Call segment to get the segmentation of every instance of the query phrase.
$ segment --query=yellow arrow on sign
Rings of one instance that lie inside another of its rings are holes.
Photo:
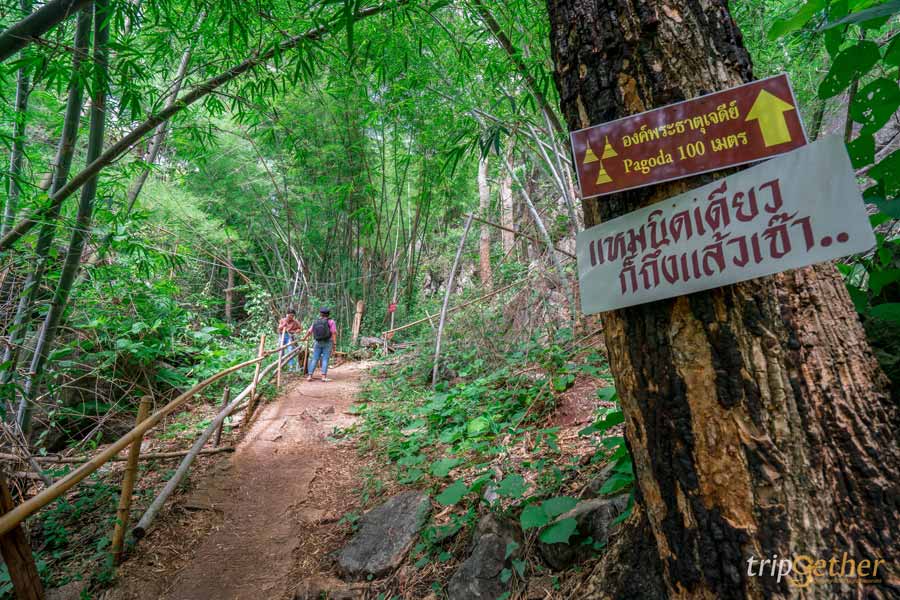
[[[782,100],[763,88],[758,95],[746,117],[745,121],[757,120],[762,134],[765,146],[769,147],[792,141],[784,113],[788,111],[795,110],[794,106]]]

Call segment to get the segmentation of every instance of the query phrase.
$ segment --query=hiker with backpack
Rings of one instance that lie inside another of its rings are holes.
[[[315,321],[309,329],[303,339],[305,342],[311,335],[314,339],[313,354],[308,367],[307,381],[311,381],[317,364],[321,358],[322,382],[330,381],[327,377],[328,362],[333,348],[337,346],[337,331],[335,321],[329,318],[330,312],[329,307],[321,307],[320,312],[320,318]]]

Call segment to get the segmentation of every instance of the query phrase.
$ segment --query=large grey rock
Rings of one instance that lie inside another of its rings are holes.
[[[505,583],[500,579],[503,569],[512,567],[509,559],[520,557],[522,550],[522,539],[518,528],[511,524],[497,519],[490,514],[483,517],[476,528],[469,558],[463,562],[450,580],[448,588],[450,600],[496,600],[509,590],[509,580]],[[508,559],[506,556],[507,546],[513,541],[517,546]]]
[[[345,577],[352,579],[362,579],[370,576],[378,578],[397,568],[413,545],[429,513],[431,504],[428,495],[417,491],[409,491],[394,496],[381,505],[365,514],[359,521],[359,529],[348,544],[339,551],[337,558],[338,566]]]
[[[573,509],[559,516],[556,521],[575,517],[577,524],[576,533],[571,537],[568,544],[563,543],[549,544],[539,541],[539,551],[547,564],[557,570],[562,570],[595,554],[594,543],[608,544],[612,523],[626,508],[628,501],[628,494],[623,494],[610,498],[599,498],[580,501]]]

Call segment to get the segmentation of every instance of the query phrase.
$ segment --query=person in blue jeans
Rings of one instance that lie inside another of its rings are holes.
[[[320,318],[314,322],[302,340],[306,341],[311,335],[314,340],[313,353],[308,368],[307,381],[311,381],[318,362],[321,358],[321,370],[323,382],[331,381],[327,378],[328,361],[333,348],[337,346],[337,335],[336,322],[329,317],[331,310],[327,307],[321,307],[320,312]]]
[[[293,344],[293,336],[299,334],[302,330],[302,326],[300,322],[296,320],[296,314],[294,310],[288,310],[285,317],[280,320],[278,328],[279,330],[281,345],[288,345],[284,354],[289,354],[294,351],[295,347]],[[295,355],[289,361],[287,366],[290,371],[295,371],[299,370],[298,362]]]

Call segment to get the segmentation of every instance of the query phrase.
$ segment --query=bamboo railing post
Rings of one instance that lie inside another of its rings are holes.
[[[62,495],[110,460],[148,430],[156,425],[164,418],[208,386],[234,372],[251,365],[257,364],[262,359],[253,359],[229,367],[209,377],[181,394],[148,417],[145,421],[111,444],[77,468],[58,480],[53,485],[18,505],[13,509],[0,517],[0,535],[10,531],[23,520]]]
[[[121,492],[117,512],[117,517],[112,539],[111,550],[114,565],[118,565],[121,561],[123,550],[125,532],[127,528],[134,485],[136,479],[141,446],[143,436],[135,439],[130,446],[127,464],[124,471]],[[149,416],[152,399],[146,396],[141,399],[135,425],[139,425]]]
[[[244,421],[242,427],[248,424],[255,408],[257,387],[258,386],[260,369],[260,362],[256,362],[255,369],[250,394]],[[265,344],[266,334],[261,334],[257,358],[262,359],[265,354]]]
[[[220,442],[224,421],[219,426],[216,431],[214,437],[214,448],[218,448]],[[223,391],[222,404],[223,408],[228,405],[230,398],[230,387],[226,385]]]
[[[252,386],[248,386],[241,392],[224,408],[219,413],[195,441],[190,451],[188,451],[173,475],[147,509],[132,531],[135,538],[140,539],[145,536],[148,528],[159,512],[168,498],[187,474],[190,467],[195,458],[203,452],[203,448],[208,440],[213,434],[215,429],[231,414],[235,412],[249,395]],[[260,374],[260,380],[265,377],[270,376],[275,367],[274,363],[267,366]],[[300,353],[295,348],[294,353]]]
[[[31,548],[22,525],[19,524],[0,536],[0,552],[7,567],[15,592],[16,600],[44,600],[45,595],[41,581],[38,574]],[[5,475],[0,472],[0,509],[4,514],[14,509],[14,502],[7,484]]]
[[[436,338],[433,369],[432,376],[432,388],[436,387],[438,376],[441,345],[441,341],[448,308],[450,296],[452,294],[455,278],[461,255],[463,251],[466,239],[473,220],[473,214],[469,213],[465,225],[450,273],[440,315],[439,323]]]

